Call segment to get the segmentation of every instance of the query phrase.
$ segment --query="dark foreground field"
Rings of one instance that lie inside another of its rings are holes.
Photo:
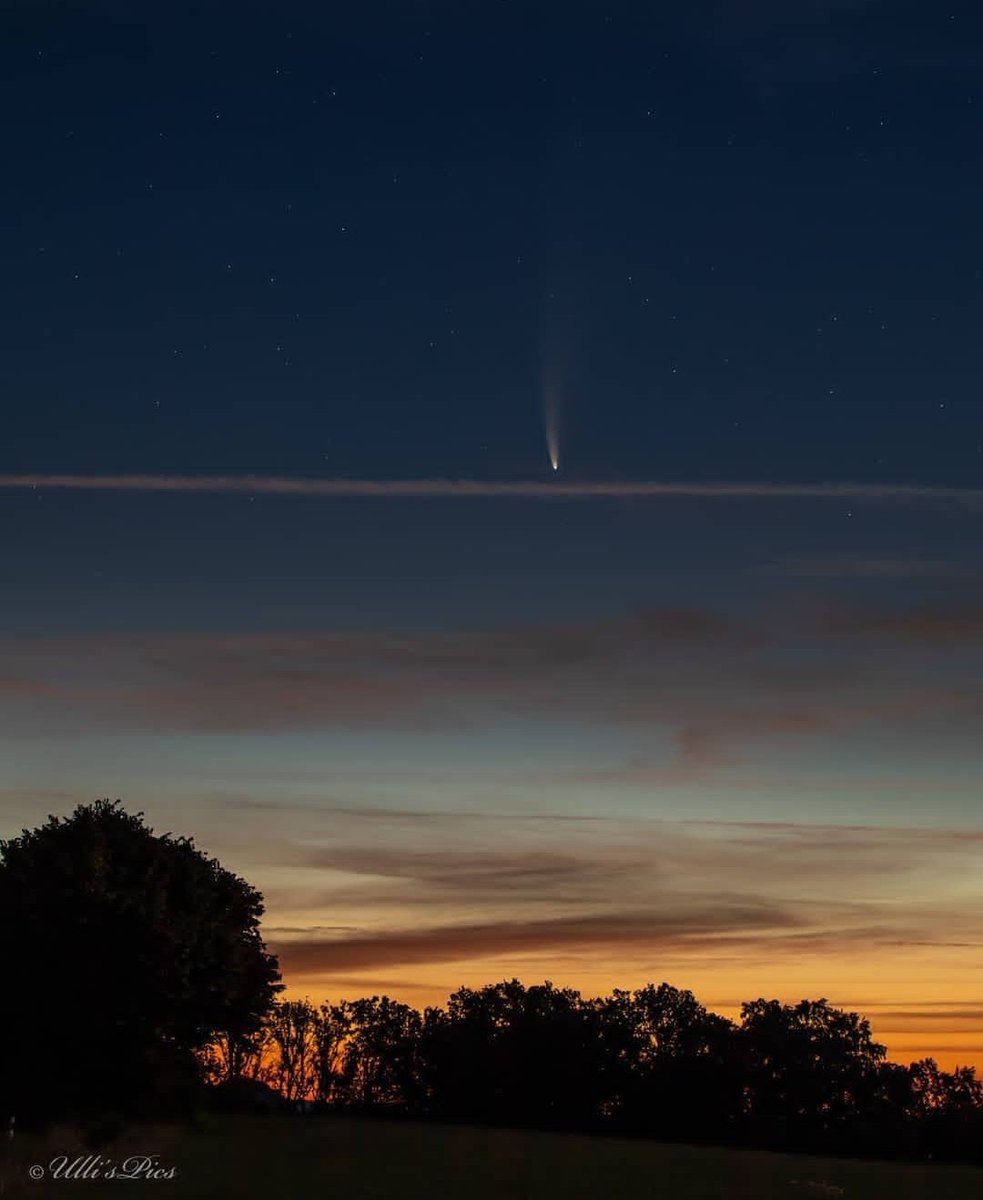
[[[87,1151],[73,1135],[53,1133],[44,1139],[14,1138],[1,1148],[3,1200],[12,1197],[164,1196],[248,1200],[318,1197],[438,1200],[500,1198],[611,1200],[639,1196],[684,1200],[802,1200],[807,1197],[843,1197],[852,1200],[975,1200],[983,1199],[983,1170],[830,1160],[766,1153],[674,1146],[649,1142],[432,1125],[307,1118],[238,1118],[209,1118],[198,1132],[165,1127],[128,1134],[99,1151],[104,1174],[109,1159],[119,1166],[128,1156],[157,1155],[160,1168],[176,1167],[176,1179],[126,1181],[51,1177],[51,1160],[65,1154],[82,1169]]]

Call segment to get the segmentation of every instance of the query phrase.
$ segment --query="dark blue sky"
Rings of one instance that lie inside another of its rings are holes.
[[[983,311],[979,60],[983,20],[972,4],[824,3],[568,4],[163,5],[31,3],[4,5],[3,388],[8,399],[1,459],[5,470],[265,471],[385,476],[526,475],[542,470],[541,394],[546,381],[562,394],[564,467],[576,475],[684,478],[854,478],[976,483],[983,463],[977,332]]]

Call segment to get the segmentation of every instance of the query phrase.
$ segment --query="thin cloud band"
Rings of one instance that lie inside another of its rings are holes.
[[[347,498],[397,497],[440,498],[591,499],[595,498],[832,499],[864,501],[939,502],[976,506],[983,502],[983,489],[920,485],[844,482],[796,483],[743,482],[514,480],[500,481],[437,479],[382,480],[241,475],[162,475],[0,474],[0,490],[31,489],[165,493],[260,494]]]

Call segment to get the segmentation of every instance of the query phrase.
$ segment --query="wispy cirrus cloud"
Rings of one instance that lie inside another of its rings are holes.
[[[763,907],[743,910],[706,908],[677,914],[659,913],[616,912],[599,916],[561,917],[536,921],[510,920],[496,922],[429,926],[421,929],[392,930],[339,940],[303,939],[277,944],[276,949],[285,970],[300,975],[411,963],[437,963],[539,951],[602,946],[609,949],[631,946],[653,953],[671,944],[676,946],[721,936],[721,931],[737,926],[763,929],[786,928],[794,920],[779,909]]]
[[[273,898],[296,906],[295,935],[276,942],[287,970],[299,977],[391,965],[501,958],[515,965],[534,952],[545,962],[580,954],[690,958],[851,955],[875,952],[898,959],[921,948],[974,952],[983,935],[983,923],[965,895],[983,843],[983,830],[829,825],[786,822],[683,822],[627,820],[544,831],[537,817],[498,825],[476,814],[469,828],[457,825],[435,843],[428,827],[409,832],[362,814],[364,841],[319,841],[315,833],[271,850],[272,861],[292,866],[290,895]],[[303,925],[303,910],[362,914],[360,930],[327,935]]]
[[[257,494],[335,498],[495,498],[573,500],[612,498],[683,498],[777,500],[804,499],[827,500],[843,499],[918,503],[939,502],[977,507],[983,504],[983,489],[927,485],[850,482],[785,483],[764,481],[528,480],[426,479],[382,480],[256,475],[190,475],[34,473],[0,475],[0,490],[23,489],[165,493]]]
[[[842,875],[854,882],[899,874],[914,880],[923,867],[974,860],[983,849],[983,829],[827,824],[785,821],[671,820],[652,818],[608,818],[600,830],[592,818],[569,819],[569,829],[546,828],[550,815],[465,813],[436,840],[428,818],[415,830],[395,820],[389,810],[353,810],[338,824],[335,809],[327,808],[323,821],[334,832],[329,842],[314,831],[297,841],[271,845],[269,861],[304,869],[312,879],[320,872],[365,879],[387,887],[391,882],[410,881],[436,893],[517,897],[539,905],[584,896],[594,882],[604,887],[616,879],[620,896],[637,885],[653,897],[665,897],[673,888],[689,894],[745,894],[766,865],[772,885],[799,889],[817,879],[830,886],[827,895],[839,895]]]
[[[684,784],[716,770],[746,763],[758,748],[780,741],[792,745],[866,727],[905,729],[945,716],[952,736],[980,716],[972,653],[983,627],[981,609],[964,604],[883,608],[832,606],[797,616],[767,612],[731,616],[707,606],[650,605],[591,620],[543,622],[452,630],[357,630],[223,634],[142,634],[0,639],[0,655],[14,687],[0,689],[4,727],[23,736],[116,731],[281,732],[334,729],[450,733],[490,728],[500,721],[549,721],[650,735],[659,755],[643,755],[649,783]]]

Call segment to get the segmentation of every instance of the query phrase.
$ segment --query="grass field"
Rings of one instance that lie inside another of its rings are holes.
[[[162,1196],[224,1200],[299,1200],[343,1197],[347,1200],[437,1200],[503,1198],[547,1200],[621,1200],[628,1197],[665,1197],[669,1200],[796,1200],[837,1197],[854,1200],[982,1200],[983,1170],[960,1167],[886,1164],[668,1145],[648,1142],[472,1128],[335,1119],[211,1117],[196,1131],[168,1126],[129,1132],[98,1153],[120,1164],[129,1155],[158,1155],[162,1167],[176,1167],[174,1180],[121,1180],[51,1178],[51,1159],[64,1154],[70,1160],[88,1153],[73,1135],[52,1133],[43,1140],[20,1136],[4,1143],[1,1152],[3,1197]],[[31,1180],[30,1167],[44,1167],[44,1178]]]

